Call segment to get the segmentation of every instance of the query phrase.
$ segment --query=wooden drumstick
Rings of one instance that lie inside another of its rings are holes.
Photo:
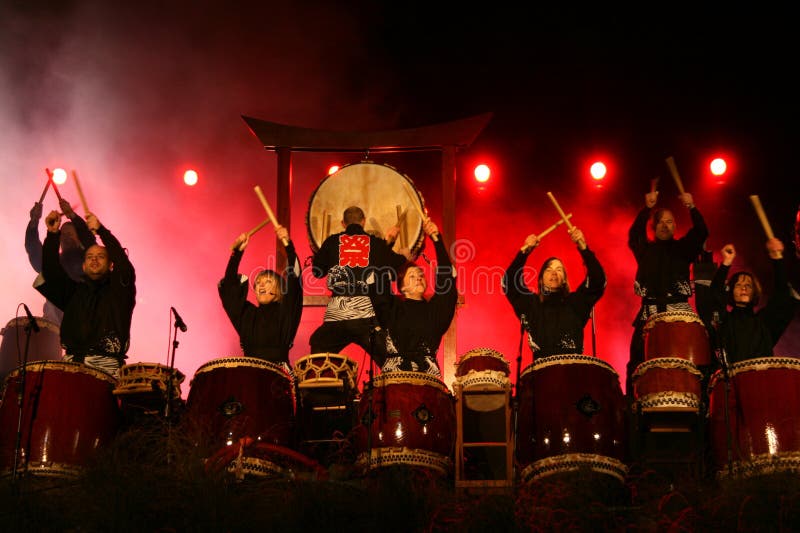
[[[72,169],[72,175],[82,204],[84,209],[85,215],[89,213],[88,205],[81,187],[76,171]]]
[[[657,186],[660,179],[660,177],[656,177],[651,180],[651,191],[649,192],[653,193],[657,192]]]
[[[569,231],[573,231],[572,230],[574,226],[570,223],[569,219],[564,212],[551,192],[547,192],[547,194],[554,206],[557,210],[562,218],[563,221]],[[580,249],[584,249],[586,246],[585,240],[581,239],[576,243],[579,245]]]
[[[669,168],[680,194],[685,194],[685,191],[673,157],[670,156],[666,158],[666,162]]]
[[[264,195],[260,188],[261,187],[257,185],[253,188],[259,198],[269,218],[275,228],[277,228],[279,225]],[[288,245],[288,239],[284,238],[282,241],[285,247]]]
[[[405,221],[407,210],[402,210],[402,205],[396,204],[397,224],[399,228],[398,239],[399,248],[400,246],[401,250],[404,246],[405,237],[404,234],[405,225]]]
[[[251,237],[257,232],[265,226],[271,223],[271,220],[268,218],[264,220],[259,224],[248,232],[246,236]],[[237,247],[235,243],[231,246],[231,250],[235,250]]]
[[[759,196],[755,195],[751,195],[750,199],[761,222],[763,228],[768,239],[774,239],[774,234],[764,211],[760,201]],[[782,253],[778,253],[778,258],[782,258]]]
[[[540,240],[547,235],[556,229],[560,225],[564,223],[564,220],[562,219],[553,224],[537,236],[537,240]],[[572,213],[568,213],[566,218],[568,219],[572,217]]]
[[[421,207],[417,203],[417,197],[415,196],[408,183],[404,181],[403,184],[406,191],[411,200],[413,206],[421,217],[423,225],[428,218],[426,214],[422,211]],[[438,233],[433,233],[435,234],[431,234],[431,238],[436,242],[438,241]]]
[[[39,204],[43,204],[42,203],[49,188],[51,183],[51,179],[48,179],[45,187],[40,197]]]
[[[62,198],[58,189],[58,188],[53,180],[53,174],[48,167],[45,170],[48,176],[48,178],[57,197],[59,201],[59,203],[62,199]]]

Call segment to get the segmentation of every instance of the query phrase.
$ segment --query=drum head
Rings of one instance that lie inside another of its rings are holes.
[[[323,179],[311,197],[306,219],[310,248],[316,253],[325,239],[330,235],[342,231],[341,222],[343,213],[348,207],[357,206],[364,211],[366,218],[365,231],[383,237],[388,229],[395,225],[401,219],[400,234],[393,247],[395,251],[409,247],[412,257],[416,258],[422,250],[424,243],[424,234],[419,210],[424,211],[424,200],[409,178],[390,166],[368,162],[362,162],[345,166]]]

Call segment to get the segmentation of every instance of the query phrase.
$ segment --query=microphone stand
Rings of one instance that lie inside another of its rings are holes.
[[[166,395],[166,404],[164,410],[164,417],[167,423],[167,463],[171,463],[171,457],[170,450],[172,419],[174,415],[172,411],[174,372],[175,351],[179,345],[177,338],[177,334],[179,327],[177,318],[175,319],[173,330],[172,350],[169,365],[169,370]]]
[[[596,307],[592,306],[590,317],[591,317],[591,323],[592,325],[591,330],[592,352],[593,357],[597,358],[596,343],[596,333],[595,312],[595,308]]]
[[[521,375],[522,358],[524,341],[526,330],[526,317],[522,313],[520,321],[520,338],[518,347],[515,388],[512,400],[514,453],[516,453],[517,446],[518,424],[519,400],[519,390]]]
[[[729,398],[731,386],[729,368],[726,351],[721,337],[717,330],[718,354],[718,358],[722,369],[725,391],[723,404],[724,420],[726,431],[726,440],[727,462],[728,473],[732,478],[733,472],[733,441],[730,421]],[[715,331],[718,325],[715,321]]]
[[[375,353],[375,337],[377,333],[375,326],[370,329],[370,354],[368,354],[370,362],[368,369],[368,380],[365,386],[365,390],[368,395],[367,402],[366,424],[367,438],[367,472],[371,471],[372,453],[372,438],[371,427],[373,422],[374,404],[374,360],[371,353]],[[365,422],[362,419],[362,424]]]
[[[24,328],[26,334],[25,347],[22,361],[20,367],[20,372],[18,382],[19,387],[17,396],[18,410],[18,423],[16,436],[12,474],[12,486],[16,486],[18,462],[21,449],[22,433],[22,426],[24,407],[24,400],[26,384],[26,378],[29,346],[32,326],[29,322]],[[24,469],[27,469],[27,461]]]

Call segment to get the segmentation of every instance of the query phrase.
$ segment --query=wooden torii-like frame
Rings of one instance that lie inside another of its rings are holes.
[[[444,235],[454,240],[456,233],[456,152],[470,146],[492,118],[492,113],[485,113],[463,119],[415,128],[366,132],[343,132],[305,128],[266,121],[242,115],[244,122],[267,150],[277,153],[277,219],[288,225],[291,220],[292,176],[292,152],[343,152],[388,153],[430,151],[442,152],[441,171],[442,195],[442,227]],[[443,338],[444,361],[455,362],[456,352],[456,318]],[[284,254],[276,254],[276,265],[281,272],[286,265]],[[304,298],[304,305],[315,305],[316,302],[307,302]]]

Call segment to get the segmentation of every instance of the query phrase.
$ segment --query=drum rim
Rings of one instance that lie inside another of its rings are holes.
[[[643,327],[644,330],[652,329],[655,323],[659,321],[659,319],[667,317],[687,317],[692,320],[667,320],[662,322],[700,323],[699,324],[705,327],[703,322],[695,311],[676,310],[678,311],[667,311],[653,314],[648,317]]]
[[[230,357],[213,359],[198,367],[194,375],[195,377],[201,374],[209,372],[221,368],[236,368],[240,367],[253,368],[262,368],[276,372],[281,374],[288,378],[291,377],[281,363],[277,363],[263,359],[251,357],[238,356],[240,357]]]
[[[417,384],[424,385],[439,389],[446,393],[451,394],[449,389],[446,384],[436,377],[426,373],[409,371],[393,371],[381,373],[373,378],[372,387],[382,387],[390,385],[409,384],[413,385]]]
[[[104,381],[114,384],[118,382],[117,378],[102,370],[79,362],[59,360],[40,360],[38,361],[28,361],[25,365],[19,366],[8,373],[5,379],[7,380],[17,375],[22,367],[25,367],[26,372],[38,372],[46,370],[50,370],[59,369],[69,373],[81,373],[90,375]]]
[[[765,356],[763,357],[748,359],[734,363],[730,366],[729,371],[731,378],[747,372],[769,370],[785,369],[790,370],[800,370],[800,358],[780,356]],[[709,380],[708,390],[712,390],[720,380],[724,379],[722,369],[719,369],[714,372]]]
[[[332,174],[326,175],[316,186],[309,197],[305,218],[306,232],[310,248],[313,253],[317,253],[321,244],[317,246],[312,230],[310,221],[311,207],[314,200],[319,190],[326,181],[347,168],[362,165],[374,165],[386,168],[397,174],[408,181],[409,185],[419,201],[422,212],[425,213],[425,201],[423,196],[410,177],[390,164],[364,160],[344,165]],[[415,259],[421,254],[424,249],[425,243],[425,234],[421,222],[419,233],[413,245],[409,246],[412,258]]]
[[[581,354],[558,354],[536,359],[524,369],[520,375],[520,379],[527,374],[543,368],[558,364],[562,364],[560,360],[572,359],[574,363],[583,364],[592,364],[610,371],[619,379],[619,375],[612,365],[606,361],[598,357]]]
[[[55,322],[44,317],[38,316],[33,316],[38,326],[43,327],[55,333],[60,333],[60,326]],[[11,319],[0,331],[0,335],[5,335],[7,329],[16,328],[22,323],[23,327],[27,323],[29,319],[23,316],[24,317],[16,317]]]
[[[491,348],[483,347],[478,347],[464,353],[455,364],[456,367],[460,366],[465,360],[480,356],[487,356],[493,359],[496,359],[504,363],[508,369],[510,366],[510,362],[505,357],[503,353]]]

